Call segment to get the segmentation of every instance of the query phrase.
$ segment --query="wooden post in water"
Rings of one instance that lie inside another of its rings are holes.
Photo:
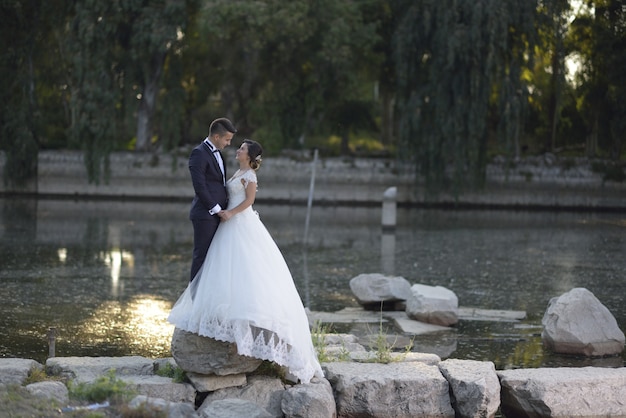
[[[50,327],[47,334],[49,349],[49,353],[48,357],[51,358],[55,357],[55,353],[56,333],[56,328],[54,327]]]

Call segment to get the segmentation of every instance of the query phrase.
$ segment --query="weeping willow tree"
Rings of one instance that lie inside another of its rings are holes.
[[[0,150],[4,152],[5,159],[3,177],[5,185],[20,188],[30,183],[36,185],[38,154],[41,143],[45,141],[45,129],[55,124],[50,122],[48,108],[58,109],[62,107],[55,98],[59,96],[58,91],[52,87],[58,75],[58,64],[53,34],[57,25],[61,25],[65,18],[66,7],[63,2],[34,0],[27,2],[0,2]],[[57,117],[55,122],[63,118]]]
[[[72,118],[70,131],[72,143],[84,150],[85,165],[89,181],[97,184],[102,181],[107,182],[110,174],[109,155],[113,149],[119,119],[116,110],[120,102],[120,84],[116,77],[119,73],[117,69],[120,64],[120,51],[115,49],[116,34],[120,20],[119,8],[116,2],[99,2],[95,0],[87,0],[76,5],[76,14],[71,26],[71,31],[69,51],[72,58],[71,89],[71,106]]]
[[[394,39],[398,87],[399,142],[404,155],[416,164],[418,173],[424,180],[428,193],[435,193],[446,190],[458,195],[464,190],[484,185],[490,122],[496,119],[500,137],[513,149],[518,141],[527,91],[522,81],[523,68],[531,68],[533,47],[536,41],[538,1],[500,0],[398,0],[396,14],[402,16]]]

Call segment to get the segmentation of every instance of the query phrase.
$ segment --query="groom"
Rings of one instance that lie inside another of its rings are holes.
[[[192,281],[202,266],[211,242],[220,223],[219,212],[227,207],[226,174],[226,165],[222,157],[221,150],[228,146],[237,130],[229,119],[219,117],[210,124],[208,137],[199,145],[192,150],[189,160],[189,169],[195,194],[190,211],[189,217],[192,222],[194,231],[194,244],[190,280]]]

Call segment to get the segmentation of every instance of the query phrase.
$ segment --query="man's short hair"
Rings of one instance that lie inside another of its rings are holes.
[[[215,134],[222,135],[228,132],[235,133],[238,131],[233,124],[229,119],[225,118],[218,118],[213,121],[210,125],[209,130],[209,137]]]

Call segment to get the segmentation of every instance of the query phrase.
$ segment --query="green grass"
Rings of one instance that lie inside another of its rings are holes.
[[[314,325],[311,332],[312,339],[314,348],[315,348],[319,363],[329,362],[333,360],[326,350],[325,337],[330,331],[331,327],[330,325],[325,325],[320,321],[315,321]]]

